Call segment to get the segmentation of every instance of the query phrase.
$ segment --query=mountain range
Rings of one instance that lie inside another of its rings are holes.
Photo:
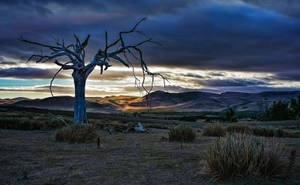
[[[292,98],[300,97],[300,91],[278,91],[255,93],[231,92],[227,92],[219,94],[204,92],[194,92],[174,93],[170,93],[162,91],[157,91],[152,93],[148,96],[148,108],[147,106],[147,101],[146,97],[124,96],[91,97],[87,97],[87,111],[92,112],[115,113],[124,111],[148,109],[149,105],[153,109],[183,112],[192,112],[215,111],[222,111],[228,108],[232,108],[238,111],[263,111],[275,101],[288,101]],[[50,97],[42,99],[29,99],[25,98],[5,99],[0,99],[0,104],[5,105],[23,107],[28,107],[44,109],[67,110],[73,110],[73,104],[74,98],[70,96],[58,96],[56,97]]]

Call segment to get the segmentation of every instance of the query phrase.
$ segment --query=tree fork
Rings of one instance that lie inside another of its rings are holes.
[[[31,55],[28,59],[28,62],[32,60],[38,63],[49,61],[51,61],[61,68],[56,72],[51,81],[49,86],[51,94],[53,97],[52,86],[53,81],[60,72],[64,70],[73,70],[72,76],[73,76],[75,92],[74,105],[74,124],[88,124],[86,109],[85,91],[86,81],[88,77],[97,65],[100,67],[100,74],[102,74],[103,70],[107,70],[111,66],[109,63],[111,58],[112,59],[119,62],[127,67],[132,67],[136,85],[139,86],[136,82],[141,82],[141,86],[145,91],[148,96],[153,88],[154,77],[158,76],[162,78],[165,86],[165,80],[167,80],[162,74],[150,72],[146,63],[144,60],[142,51],[139,47],[147,43],[156,43],[150,37],[140,42],[132,45],[127,45],[124,38],[127,35],[135,33],[145,36],[145,34],[136,28],[146,19],[144,18],[139,21],[128,31],[119,32],[118,38],[110,43],[108,43],[108,33],[105,32],[105,49],[99,49],[92,60],[86,66],[85,61],[85,49],[91,36],[89,34],[81,44],[79,37],[74,33],[75,43],[65,45],[64,39],[60,42],[56,40],[56,45],[51,45],[28,40],[21,37],[20,41],[43,48],[50,49],[50,55],[38,54]],[[128,58],[127,54],[130,54],[135,60],[139,61],[142,71],[142,81],[135,75],[133,63]],[[150,89],[148,89],[144,86],[146,74],[152,76],[152,81]],[[67,61],[63,61],[67,58]],[[59,58],[62,61],[58,61]],[[109,51],[113,49],[116,50]]]

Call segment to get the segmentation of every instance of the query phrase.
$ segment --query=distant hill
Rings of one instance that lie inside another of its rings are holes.
[[[12,105],[20,107],[27,107],[44,109],[59,110],[73,110],[74,102],[74,98],[69,96],[60,96],[56,97],[52,97],[41,99],[29,99],[16,102],[10,105]],[[92,112],[106,112],[104,113],[111,112],[116,112],[118,111],[113,105],[109,104],[103,104],[92,101],[87,101],[87,111]]]
[[[226,109],[230,107],[238,111],[261,111],[267,108],[271,104],[275,101],[288,101],[292,98],[300,96],[300,91],[271,92],[254,93],[232,92],[227,92],[219,94],[202,92],[196,92],[174,93],[169,93],[161,91],[157,91],[150,94],[151,106],[154,108],[158,108],[171,110],[178,111],[186,111],[190,112],[199,111],[221,111]],[[139,109],[144,108],[145,102],[145,98],[143,98],[143,101],[137,101],[126,104],[123,108],[130,109]]]
[[[7,105],[15,103],[19,101],[26,100],[30,100],[27,98],[23,97],[19,97],[17,98],[11,98],[13,99],[6,98],[4,99],[0,99],[0,104],[7,104]]]
[[[293,98],[300,96],[300,91],[270,92],[254,93],[228,92],[219,94],[203,92],[170,93],[161,91],[157,91],[149,94],[149,102],[151,105],[152,109],[162,109],[174,111],[184,111],[188,112],[207,111],[221,111],[231,107],[238,111],[261,111],[268,107],[272,102],[281,100],[283,101],[287,101]],[[87,110],[90,112],[115,112],[133,110],[147,109],[146,104],[146,97],[122,96],[110,96],[105,98],[97,97],[87,97]],[[4,99],[0,100],[0,104],[8,104],[21,107],[31,107],[44,109],[73,110],[73,104],[74,98],[69,96],[60,96],[58,97],[51,97],[43,99],[28,99],[24,98],[8,99]]]

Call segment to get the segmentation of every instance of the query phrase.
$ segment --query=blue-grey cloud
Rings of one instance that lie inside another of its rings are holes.
[[[6,77],[17,78],[30,79],[37,78],[41,79],[46,78],[46,79],[51,78],[54,74],[55,73],[51,71],[46,69],[33,68],[21,67],[12,67],[14,68],[0,69],[0,77]]]
[[[271,11],[278,11],[289,16],[298,17],[300,16],[300,5],[298,0],[258,0],[242,0],[243,2],[255,5],[256,6],[263,8],[265,8]]]
[[[215,87],[236,87],[253,86],[261,85],[265,85],[269,84],[267,82],[253,79],[249,80],[241,79],[214,79],[210,80],[197,80],[196,83],[197,83],[206,87],[206,88]]]
[[[295,81],[300,81],[300,75],[299,71],[294,70],[296,71],[281,72],[276,74],[274,78],[275,79],[280,80]]]
[[[29,1],[14,0],[0,2],[1,25],[0,30],[0,55],[18,58],[26,58],[34,51],[39,51],[37,48],[20,43],[17,39],[20,35],[30,39],[37,40],[49,43],[53,41],[52,37],[63,38],[71,42],[73,33],[77,33],[83,39],[89,32],[92,36],[87,57],[91,59],[96,50],[103,45],[104,30],[108,30],[111,38],[116,37],[118,31],[127,29],[139,19],[144,16],[149,17],[148,22],[141,25],[141,29],[155,39],[163,44],[163,46],[150,46],[144,47],[146,60],[151,64],[155,64],[171,66],[180,66],[204,69],[214,69],[244,71],[259,71],[286,72],[300,68],[300,18],[296,15],[300,3],[295,0],[284,3],[273,0],[260,1],[236,0],[180,0],[172,1],[168,0],[162,1],[155,0],[151,1],[147,0],[137,1],[130,0],[126,1],[115,0],[109,1],[67,1],[63,0]]]

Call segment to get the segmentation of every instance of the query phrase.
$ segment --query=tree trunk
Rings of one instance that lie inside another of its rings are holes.
[[[88,123],[86,111],[85,91],[86,77],[85,73],[75,70],[74,71],[72,75],[74,80],[75,91],[74,110],[74,121],[73,119],[74,124],[86,124]]]

